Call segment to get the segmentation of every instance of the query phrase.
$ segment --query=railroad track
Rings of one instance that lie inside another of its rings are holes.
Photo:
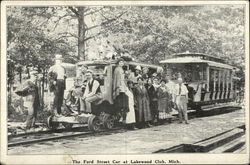
[[[27,133],[23,132],[25,133],[12,134],[8,135],[8,139],[10,138],[23,137],[21,136],[32,135],[46,133],[55,133],[53,132],[59,133],[71,131],[76,131],[87,130],[87,126],[76,126],[78,127],[74,127],[69,130],[68,128],[60,128],[55,130],[51,129],[46,130],[42,130],[35,132],[25,132]]]
[[[104,129],[97,132],[88,131],[88,128],[83,126],[81,131],[70,131],[64,132],[66,131],[61,131],[60,133],[53,131],[55,132],[38,132],[26,134],[24,134],[16,136],[8,137],[8,147],[13,147],[22,145],[26,145],[38,143],[48,141],[58,140],[63,139],[77,137],[82,137],[97,136],[114,133],[118,133],[125,132],[126,130],[120,127],[118,127],[108,130],[104,130]]]
[[[78,137],[84,138],[85,137],[94,136],[98,136],[116,133],[119,133],[129,131],[120,125],[116,126],[118,127],[109,130],[105,129],[95,132],[89,131],[87,126],[81,127],[75,127],[70,130],[66,129],[62,129],[54,130],[43,131],[19,134],[15,135],[9,135],[8,138],[8,147],[13,147],[22,145],[26,145],[44,142],[47,141],[51,141],[69,138]],[[234,111],[240,109],[240,107],[235,107],[231,106],[233,107],[227,107],[226,109],[221,107],[213,109],[208,110],[198,114],[194,111],[189,111],[188,113],[189,119],[190,119],[209,116],[216,115],[233,112]],[[179,115],[175,114],[173,116],[175,117],[165,121],[165,123],[170,121],[171,122],[176,121],[178,120],[177,116]]]

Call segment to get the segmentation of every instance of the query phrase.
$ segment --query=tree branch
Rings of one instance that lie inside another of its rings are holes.
[[[66,14],[62,16],[60,16],[55,24],[54,29],[53,27],[53,32],[55,30],[59,23],[62,19],[69,16],[70,15]]]
[[[93,29],[97,27],[101,26],[101,24],[97,25],[96,25],[86,28],[86,31]]]
[[[68,7],[78,18],[79,16],[79,14],[77,10],[72,7]]]
[[[103,15],[102,15],[107,21],[102,22],[101,24],[92,26],[86,29],[86,31],[93,29],[100,26],[106,25],[112,22],[117,20],[119,18],[124,14],[127,12],[124,12],[122,13],[116,17],[115,17],[111,19],[108,18]]]
[[[101,34],[105,32],[102,32],[104,31],[100,32],[92,36],[85,38],[84,41],[85,42],[91,39],[96,37]]]
[[[99,12],[103,9],[98,9],[100,10],[95,10],[87,13],[83,15],[86,16],[91,15],[95,13]]]
[[[126,11],[122,13],[116,17],[110,19],[106,17],[102,14],[101,15],[108,21],[106,21],[102,23],[101,24],[101,25],[105,25],[110,23],[114,21],[123,16],[126,12]]]
[[[80,38],[76,35],[68,32],[64,32],[66,33],[60,33],[57,35],[63,35],[56,39],[57,40],[58,40],[65,37],[72,37],[78,39]]]

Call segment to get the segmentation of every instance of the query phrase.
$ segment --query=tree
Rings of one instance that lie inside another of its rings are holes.
[[[186,52],[186,51],[204,53],[224,58],[227,57],[229,63],[231,62],[237,65],[241,65],[244,61],[244,7],[239,5],[218,5],[214,6],[208,5],[202,6],[152,6],[148,7],[134,6],[127,8],[127,12],[117,23],[110,27],[105,26],[102,28],[107,28],[109,31],[107,38],[115,47],[120,47],[117,50],[129,51],[135,58],[146,62],[157,63],[158,61],[168,57],[172,54]]]

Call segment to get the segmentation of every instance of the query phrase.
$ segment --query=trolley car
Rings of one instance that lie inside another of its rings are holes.
[[[220,58],[204,54],[198,53],[181,53],[172,55],[171,58],[164,60],[160,61],[164,68],[164,69],[168,75],[172,76],[173,80],[177,78],[177,73],[181,75],[186,84],[189,91],[189,107],[193,109],[200,110],[201,106],[218,103],[223,103],[230,102],[234,100],[236,96],[236,86],[235,72],[237,69],[236,67],[226,64],[225,60]]]
[[[79,99],[83,93],[81,90],[82,82],[83,78],[81,76],[80,70],[82,66],[86,66],[93,71],[93,75],[94,79],[98,80],[100,84],[100,87],[102,95],[102,100],[98,102],[91,105],[92,110],[91,114],[86,114],[63,116],[61,117],[51,116],[47,119],[47,123],[48,127],[52,129],[56,129],[61,122],[65,128],[71,128],[75,124],[87,124],[89,129],[93,131],[97,131],[103,128],[110,129],[114,127],[115,123],[119,121],[120,116],[119,115],[119,111],[114,107],[115,101],[112,97],[113,75],[114,70],[116,66],[116,60],[111,60],[101,61],[95,60],[93,61],[83,61],[79,62],[73,67],[69,67],[67,72],[74,76],[68,76],[66,80],[66,89],[65,93],[75,92],[75,96],[76,94]],[[125,61],[123,68],[125,72],[130,70],[131,72],[135,71],[136,66],[140,66],[142,68],[146,67],[148,69],[148,73],[153,74],[159,70],[163,70],[161,66],[148,64],[132,61]],[[74,108],[67,105],[67,97],[65,96],[66,101],[65,102],[66,106],[70,108]],[[79,106],[75,107],[75,111],[79,110]]]

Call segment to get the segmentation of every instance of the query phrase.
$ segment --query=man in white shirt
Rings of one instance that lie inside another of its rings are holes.
[[[87,81],[86,89],[85,89],[83,97],[80,100],[80,111],[86,113],[91,113],[91,103],[95,101],[101,100],[102,98],[101,90],[100,89],[100,85],[98,81],[93,79],[93,74],[91,70],[87,70],[85,74]]]
[[[172,101],[174,101],[174,96],[173,98],[175,86],[176,84],[172,81],[171,80],[170,75],[166,75],[166,82],[167,80],[166,84],[167,88],[168,88],[170,93],[172,97]]]
[[[171,106],[168,108],[172,109],[174,103],[175,95],[175,90],[174,92],[175,88],[175,84],[176,85],[172,80],[171,82],[171,78],[170,75],[166,75],[165,79],[166,77],[166,86],[169,90],[169,92],[171,96],[172,100],[171,98],[171,104],[168,104]]]
[[[178,82],[175,86],[174,91],[174,98],[175,96],[174,102],[176,103],[178,110],[179,118],[179,122],[181,123],[183,122],[183,118],[184,116],[185,123],[188,124],[189,124],[188,121],[187,109],[188,97],[188,90],[186,86],[184,84],[182,78],[178,78],[177,81]]]
[[[55,58],[55,65],[51,66],[48,72],[50,76],[51,75],[54,74],[55,76],[54,75],[52,82],[50,79],[51,84],[50,85],[50,92],[53,92],[54,94],[53,108],[55,115],[60,115],[61,113],[61,107],[63,103],[64,94],[65,86],[66,71],[64,67],[62,65],[62,59],[63,59],[61,55],[56,55]]]

